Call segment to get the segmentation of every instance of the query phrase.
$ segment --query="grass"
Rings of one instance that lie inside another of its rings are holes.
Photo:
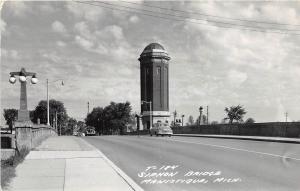
[[[27,149],[21,149],[20,151],[16,152],[16,155],[11,157],[10,158],[5,160],[1,160],[1,187],[3,188],[7,187],[11,179],[16,176],[15,167],[16,169],[17,165],[21,163],[29,152],[29,150]]]

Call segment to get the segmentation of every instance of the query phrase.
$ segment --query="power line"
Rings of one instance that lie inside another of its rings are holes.
[[[144,11],[156,14],[160,14],[175,17],[186,19],[191,19],[208,22],[212,22],[218,24],[228,25],[242,27],[247,27],[253,29],[271,30],[295,32],[300,31],[300,30],[287,29],[273,28],[269,28],[254,26],[245,25],[241,24],[230,23],[221,21],[211,20],[207,19],[193,18],[180,15],[176,15],[167,13],[165,13],[154,11],[149,10],[145,9],[140,9],[132,7],[121,5],[114,4],[105,2],[93,1],[95,2],[104,4],[114,6],[121,7],[123,8],[136,10],[140,11]]]
[[[150,7],[159,9],[172,11],[176,12],[187,13],[197,15],[212,17],[217,18],[230,20],[234,20],[238,21],[254,23],[264,24],[275,25],[295,26],[300,26],[300,25],[295,25],[284,23],[278,23],[262,21],[253,20],[241,19],[229,17],[218,16],[214,15],[207,14],[196,12],[189,11],[185,11],[177,9],[168,8],[156,6],[151,5],[143,3],[143,4],[121,0],[118,1],[124,2],[129,4],[142,5],[148,7]]]
[[[91,6],[96,6],[104,8],[126,12],[130,12],[132,13],[139,14],[147,16],[154,17],[167,20],[184,21],[186,21],[192,23],[198,24],[215,27],[222,28],[230,29],[243,30],[259,32],[267,33],[280,34],[299,35],[300,35],[300,33],[289,33],[281,31],[282,32],[270,31],[265,31],[268,29],[261,30],[253,28],[237,28],[226,26],[222,26],[214,25],[209,23],[205,23],[195,22],[190,20],[173,18],[166,17],[155,15],[145,13],[134,11],[123,9],[118,8],[114,7],[109,7],[97,4],[93,4],[88,2],[76,1],[73,2],[84,4],[93,5]],[[104,2],[100,2],[98,3],[102,3]],[[156,13],[158,13],[157,11]]]

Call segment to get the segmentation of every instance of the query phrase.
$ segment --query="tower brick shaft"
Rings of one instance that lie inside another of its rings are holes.
[[[141,103],[142,120],[144,129],[150,129],[150,125],[159,122],[166,123],[170,123],[169,120],[170,115],[169,110],[169,62],[170,58],[168,54],[165,50],[160,44],[156,43],[150,43],[144,50],[140,56],[139,60],[140,62],[140,69],[141,97]],[[150,104],[151,102],[152,116],[152,123],[150,123]]]

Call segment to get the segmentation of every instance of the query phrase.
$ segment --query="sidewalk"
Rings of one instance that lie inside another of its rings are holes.
[[[260,141],[275,142],[289,143],[293,143],[300,144],[300,138],[293,138],[277,137],[273,137],[255,136],[244,136],[226,135],[222,135],[204,134],[173,134],[173,136],[179,136],[192,137],[196,137],[213,138],[230,139],[248,140]]]
[[[11,191],[93,191],[97,191],[101,190],[106,191],[123,191],[142,190],[138,185],[108,159],[98,150],[79,137],[67,136],[62,136],[58,137],[51,137],[46,140],[37,148],[29,153],[23,162],[16,169],[16,177],[13,178],[6,190]]]

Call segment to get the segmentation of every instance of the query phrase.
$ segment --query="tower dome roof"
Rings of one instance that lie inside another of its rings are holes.
[[[141,54],[139,59],[140,61],[145,59],[154,58],[162,58],[166,60],[170,60],[170,58],[167,52],[164,48],[163,46],[158,43],[150,43],[150,44],[146,46]]]
[[[144,51],[153,50],[154,49],[165,50],[163,46],[158,43],[151,43],[145,47]]]

